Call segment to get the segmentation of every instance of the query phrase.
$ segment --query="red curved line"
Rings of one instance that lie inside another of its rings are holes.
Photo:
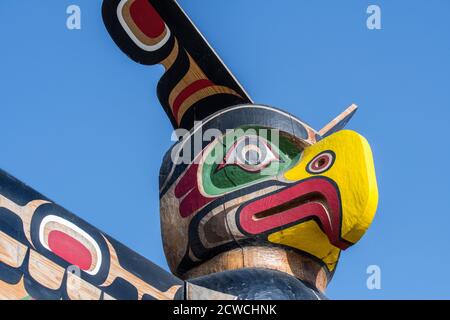
[[[178,122],[178,113],[179,109],[184,101],[190,97],[190,96],[203,89],[215,85],[213,82],[208,79],[201,79],[192,83],[182,90],[174,100],[172,112],[177,122]]]
[[[316,218],[320,221],[320,225],[332,244],[343,249],[348,247],[348,243],[343,242],[340,238],[340,229],[341,213],[339,196],[335,186],[327,180],[320,178],[314,178],[305,181],[276,193],[247,204],[239,213],[239,223],[246,233],[255,235],[279,228],[307,218]],[[280,206],[292,200],[311,194],[320,194],[325,200],[327,205],[327,209],[320,202],[306,202],[295,207],[282,212],[259,219],[255,218],[255,215],[266,210]]]

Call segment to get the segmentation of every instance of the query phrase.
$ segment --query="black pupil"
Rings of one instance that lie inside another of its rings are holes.
[[[318,160],[318,164],[317,164],[319,168],[323,167],[326,163],[326,159],[322,157],[323,158],[319,158]]]

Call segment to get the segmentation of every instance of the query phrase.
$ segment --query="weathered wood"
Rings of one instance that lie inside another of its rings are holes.
[[[219,254],[213,258],[187,272],[183,277],[187,280],[219,272],[231,270],[237,270],[247,268],[262,268],[276,270],[289,274],[317,288],[322,291],[325,291],[328,281],[326,272],[323,266],[316,261],[303,255],[277,247],[245,247],[232,250]]]

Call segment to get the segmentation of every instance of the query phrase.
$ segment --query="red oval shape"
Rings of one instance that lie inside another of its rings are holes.
[[[80,242],[67,234],[57,230],[49,232],[48,239],[48,245],[52,252],[73,265],[77,266],[83,270],[89,270],[92,264],[92,256],[90,251]]]
[[[165,30],[165,26],[164,22],[157,12],[149,2],[148,0],[136,0],[130,7],[130,15],[134,22],[141,31],[147,36],[151,38],[156,38],[162,34]]]

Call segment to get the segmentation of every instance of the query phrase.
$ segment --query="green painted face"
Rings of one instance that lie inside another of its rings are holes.
[[[281,173],[292,167],[300,159],[303,148],[298,144],[294,138],[277,130],[271,130],[270,128],[256,127],[241,127],[226,134],[212,143],[205,151],[205,155],[202,162],[201,176],[203,189],[206,194],[212,196],[216,196],[231,192],[258,182],[271,179]]]

